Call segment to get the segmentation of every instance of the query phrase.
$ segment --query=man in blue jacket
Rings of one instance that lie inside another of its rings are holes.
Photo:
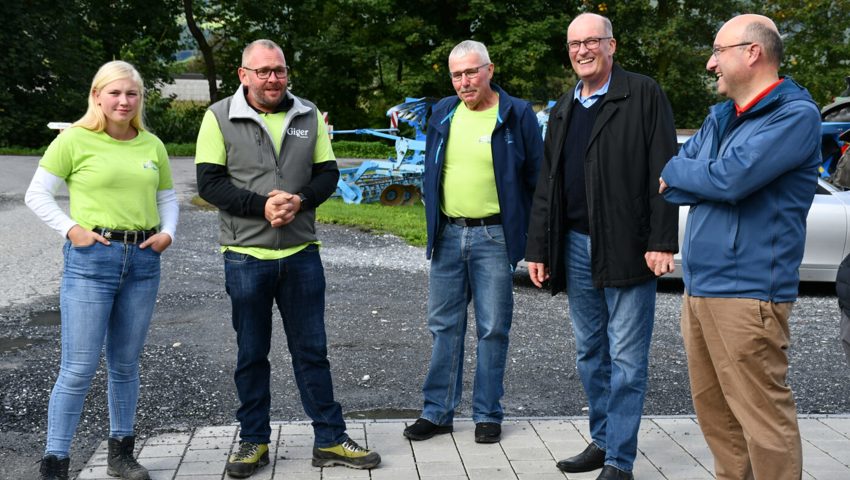
[[[444,98],[433,107],[427,132],[424,188],[428,241],[426,255],[431,259],[428,311],[428,325],[433,337],[431,362],[423,388],[424,406],[420,419],[404,430],[404,435],[411,440],[424,440],[451,431],[455,410],[461,401],[464,348],[468,304],[474,302],[478,344],[472,408],[476,443],[492,443],[500,440],[503,411],[500,403],[513,308],[512,285],[513,270],[525,251],[529,211],[542,152],[542,142],[535,115],[529,103],[512,97],[491,82],[494,66],[484,45],[474,41],[463,41],[453,49],[448,59],[449,75],[457,95]]]
[[[789,334],[788,320],[798,293],[799,269],[804,251],[806,218],[816,190],[818,166],[820,162],[820,113],[808,92],[789,78],[777,75],[783,52],[782,42],[775,24],[764,16],[742,15],[729,20],[717,34],[706,68],[716,76],[718,93],[730,99],[713,107],[700,130],[683,146],[662,171],[660,191],[669,202],[690,207],[683,246],[683,268],[686,291],[683,299],[682,330],[687,353],[692,396],[700,426],[714,457],[717,479],[800,479],[802,472],[802,453],[794,399],[787,382]]]

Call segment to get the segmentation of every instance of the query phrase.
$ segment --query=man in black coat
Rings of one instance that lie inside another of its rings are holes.
[[[592,443],[580,454],[557,463],[558,468],[567,472],[583,472],[603,468],[597,480],[630,479],[637,448],[637,435],[646,391],[648,355],[654,320],[656,277],[674,270],[673,255],[678,249],[677,238],[678,207],[665,202],[657,192],[658,179],[665,164],[676,152],[676,138],[671,107],[660,87],[653,79],[623,70],[612,61],[617,46],[609,19],[595,14],[581,14],[572,21],[567,32],[570,61],[580,80],[552,109],[544,149],[544,159],[532,207],[526,258],[531,281],[539,287],[548,279],[553,293],[568,290],[570,314],[576,338],[577,366],[588,400]]]

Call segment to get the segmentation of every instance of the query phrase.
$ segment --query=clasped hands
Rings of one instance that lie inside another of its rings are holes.
[[[265,206],[265,217],[270,223],[273,228],[281,227],[293,221],[297,212],[301,209],[301,199],[298,195],[279,190],[272,190],[268,195],[268,199]]]

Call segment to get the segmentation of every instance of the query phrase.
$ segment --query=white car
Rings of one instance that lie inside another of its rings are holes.
[[[850,191],[842,191],[819,177],[817,191],[807,219],[806,245],[800,271],[800,280],[812,282],[834,282],[839,264],[850,251],[848,240],[850,236]],[[683,244],[685,228],[689,206],[681,206],[679,212],[679,246]],[[668,276],[678,278],[682,277],[681,253],[675,255],[676,270]]]

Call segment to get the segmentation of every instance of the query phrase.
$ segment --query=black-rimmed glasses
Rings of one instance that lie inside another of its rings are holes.
[[[581,41],[577,40],[567,42],[567,45],[570,52],[576,52],[580,50],[582,44],[589,50],[594,50],[598,48],[600,44],[601,40],[610,39],[614,37],[608,36],[606,37],[590,37],[586,39]]]
[[[262,80],[266,80],[270,78],[270,77],[273,72],[277,79],[287,79],[289,75],[289,67],[287,66],[282,67],[273,69],[267,68],[260,68],[256,69],[248,67],[242,66],[243,69],[255,72],[258,78]]]

